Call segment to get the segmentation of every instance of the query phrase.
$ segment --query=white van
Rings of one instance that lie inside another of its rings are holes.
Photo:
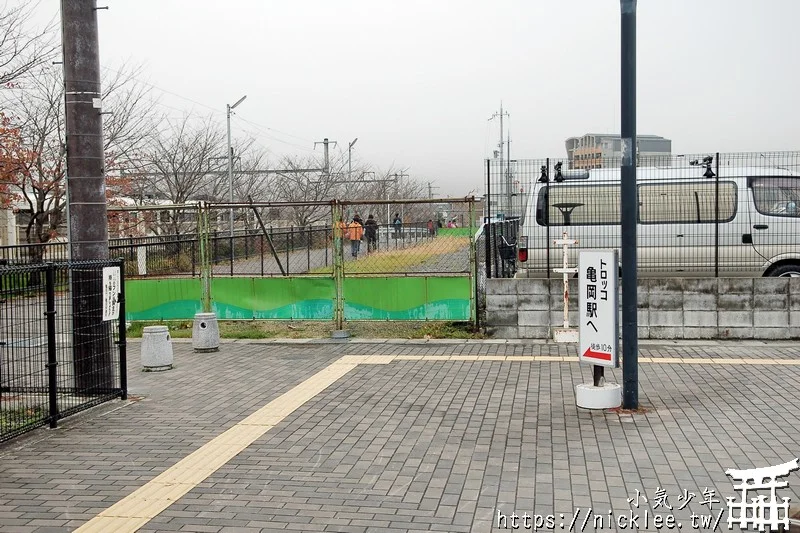
[[[637,167],[638,222],[637,231],[639,273],[645,276],[800,276],[800,174],[786,169],[772,168],[720,166],[718,177],[710,170],[711,166],[692,165],[685,167]],[[576,265],[578,249],[619,249],[621,244],[620,207],[620,168],[584,170],[566,170],[550,178],[540,178],[531,193],[520,233],[528,238],[528,261],[518,264],[517,277],[542,277],[563,263],[563,247],[554,244],[566,231],[568,238],[580,241],[570,252],[570,265]]]

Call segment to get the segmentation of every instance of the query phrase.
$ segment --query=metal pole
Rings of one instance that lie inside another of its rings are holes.
[[[125,264],[124,259],[119,259],[120,277],[119,309],[118,326],[118,337],[120,378],[121,400],[127,400],[128,394],[127,359],[127,343],[126,320],[125,291]]]
[[[720,261],[719,252],[719,208],[719,186],[720,182],[719,171],[719,151],[715,155],[716,174],[715,179],[715,277],[719,278],[719,265]]]
[[[55,273],[55,267],[52,263],[48,263],[46,267],[46,305],[47,355],[48,361],[46,365],[48,372],[49,421],[49,428],[56,428],[59,415],[57,400],[57,359],[56,344]]]
[[[623,409],[638,409],[638,353],[637,280],[637,213],[636,158],[636,18],[637,0],[620,0],[621,10],[621,134],[622,150],[621,173],[621,217],[622,309],[623,375]]]
[[[491,223],[491,181],[490,177],[491,173],[491,159],[486,160],[487,165],[486,210],[486,215],[484,225],[485,251],[485,262],[486,278],[489,279],[492,277],[491,249],[490,233]]]
[[[231,105],[227,103],[227,150],[228,168],[229,202],[233,203],[234,199],[233,194],[232,159],[231,124]],[[234,220],[233,207],[229,211],[230,236],[232,242],[234,235]],[[233,258],[233,252],[231,248],[231,258]]]

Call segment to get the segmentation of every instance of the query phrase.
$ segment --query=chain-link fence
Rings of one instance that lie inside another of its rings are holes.
[[[209,227],[209,254],[214,276],[332,276],[337,253],[342,257],[344,275],[389,275],[470,274],[470,239],[474,233],[475,215],[466,199],[402,200],[389,201],[243,204],[206,205]],[[201,206],[149,206],[140,210],[149,216],[135,216],[132,208],[114,211],[117,217],[126,219],[124,225],[130,236],[112,239],[110,243],[111,255],[125,258],[129,277],[199,276],[201,261],[197,219]],[[340,252],[336,247],[337,237],[343,244]],[[135,237],[141,233],[156,233],[148,236]],[[291,224],[298,220],[306,224]]]
[[[800,152],[750,153],[640,156],[637,161],[637,218],[638,268],[644,275],[724,276],[800,275]],[[621,180],[618,156],[604,157],[599,152],[573,153],[572,158],[508,161],[486,160],[488,206],[485,215],[492,220],[520,220],[520,235],[528,238],[528,260],[516,265],[520,276],[546,276],[563,263],[563,249],[553,242],[565,236],[579,242],[569,253],[569,263],[575,265],[578,249],[620,248],[621,243]]]
[[[121,261],[94,261],[88,262],[11,266],[0,266],[0,442],[47,423],[53,428],[59,419],[107,400],[125,395],[125,327],[118,317],[103,321],[103,298],[109,294],[103,278],[104,268],[122,269]],[[119,293],[110,296],[119,306],[120,315],[124,312],[123,279],[120,275]]]

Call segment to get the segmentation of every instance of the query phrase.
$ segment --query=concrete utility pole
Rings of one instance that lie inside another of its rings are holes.
[[[499,113],[495,112],[489,119],[490,121],[494,119],[499,117],[500,121],[500,132],[499,153],[501,173],[504,166],[503,163],[503,150],[504,142],[503,131],[504,133],[503,124],[503,117],[509,117],[508,113],[503,111],[502,100],[500,104],[500,109]],[[508,177],[505,185],[506,195],[508,195],[509,188]],[[505,215],[509,208],[508,204],[506,206],[501,206],[502,209],[504,207],[503,212]],[[491,199],[488,200],[491,202]]]
[[[348,146],[348,180],[352,180],[351,165],[351,153],[352,149],[356,142],[357,142],[358,138],[355,138]]]
[[[327,178],[330,176],[329,157],[329,144],[331,143],[335,146],[337,145],[337,141],[329,141],[329,138],[324,138],[323,141],[314,143],[315,149],[318,144],[323,144],[324,148],[324,157],[323,172]],[[354,140],[353,144],[356,142]]]
[[[621,230],[622,306],[623,380],[623,409],[638,409],[638,341],[637,290],[638,281],[637,268],[637,232],[636,147],[636,20],[637,0],[621,0],[621,146],[622,150],[621,173]]]
[[[96,0],[61,0],[63,70],[65,97],[65,118],[70,254],[73,261],[108,259],[108,229],[105,190],[105,175],[97,12]],[[75,269],[72,276],[74,369],[75,388],[83,391],[98,390],[110,390],[115,386],[111,350],[109,323],[102,321],[102,278],[95,270]]]

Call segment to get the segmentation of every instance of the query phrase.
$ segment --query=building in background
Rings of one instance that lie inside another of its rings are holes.
[[[569,168],[578,169],[587,169],[620,166],[622,153],[620,136],[613,134],[598,134],[588,133],[579,137],[572,137],[566,140]],[[652,135],[637,135],[637,166],[669,166],[672,160],[671,149],[671,140],[660,136]]]

